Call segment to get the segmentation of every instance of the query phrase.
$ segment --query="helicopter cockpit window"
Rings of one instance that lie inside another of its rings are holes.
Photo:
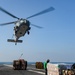
[[[21,20],[20,23],[23,23],[25,21]]]
[[[21,24],[18,22],[17,21],[16,26],[19,26]]]
[[[26,23],[27,22],[24,18],[24,22]]]

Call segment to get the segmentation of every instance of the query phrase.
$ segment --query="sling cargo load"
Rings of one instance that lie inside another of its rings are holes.
[[[18,60],[14,60],[13,63],[13,69],[16,70],[26,70],[27,68],[27,61],[24,60],[24,59],[20,59]]]

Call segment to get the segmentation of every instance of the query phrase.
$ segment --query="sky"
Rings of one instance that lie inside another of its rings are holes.
[[[30,25],[31,26],[30,35],[25,34],[25,36],[20,38],[20,40],[23,40],[23,43],[19,43],[16,45],[13,43],[7,42],[7,39],[15,39],[12,36],[14,32],[13,28],[16,25],[12,24],[5,26],[0,26],[0,62],[7,62],[11,61],[11,62],[16,59],[19,59],[21,55],[22,54],[23,54],[21,58],[27,60],[29,62],[36,62],[40,61],[43,62],[47,60],[48,59],[50,59],[51,62],[75,62],[75,29],[75,0],[0,0],[0,6],[8,11],[14,15],[20,18],[24,18],[24,19],[28,17],[41,11],[50,7],[54,7],[55,9],[55,10],[42,15],[41,15],[28,19],[30,22],[36,25],[43,27],[42,29],[39,29]],[[9,22],[16,21],[18,20],[14,18],[1,11],[0,12],[0,23],[4,23]]]

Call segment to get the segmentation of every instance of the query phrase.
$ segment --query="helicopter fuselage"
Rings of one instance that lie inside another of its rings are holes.
[[[29,35],[30,25],[29,21],[28,21],[24,19],[22,19],[18,20],[15,24],[14,30],[15,32],[15,37],[16,37],[15,41],[19,40],[18,39],[26,34],[26,31]]]

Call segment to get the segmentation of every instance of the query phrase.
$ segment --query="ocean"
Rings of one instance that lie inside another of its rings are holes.
[[[72,68],[71,67],[75,62],[49,62],[56,65],[65,65],[67,68],[68,69]],[[13,62],[0,62],[0,65],[6,64],[9,65],[13,65]],[[28,65],[35,64],[37,62],[27,62]],[[42,63],[44,63],[43,61]]]
[[[12,65],[14,63],[12,62],[0,62],[0,65],[5,64]],[[35,64],[37,62],[26,62],[29,64]]]
[[[70,64],[71,65],[75,63],[75,62],[51,62],[49,63],[56,64]],[[9,64],[10,65],[14,63],[12,62],[0,62],[1,66],[3,64]],[[29,64],[35,64],[37,62],[26,62]]]

